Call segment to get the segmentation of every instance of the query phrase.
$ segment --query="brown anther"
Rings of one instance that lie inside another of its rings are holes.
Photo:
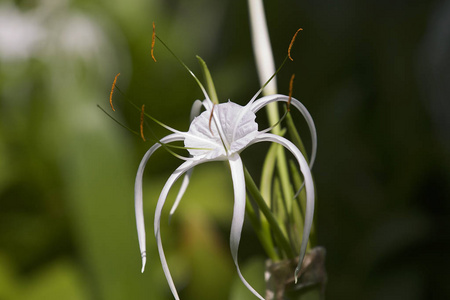
[[[212,111],[211,109],[211,114],[209,120],[209,129],[212,135],[213,135],[213,133],[211,127],[211,123],[213,116],[214,109],[216,104],[213,104]]]
[[[115,111],[114,107],[113,106],[112,101],[113,91],[114,91],[117,79],[120,74],[119,72],[115,77],[113,82],[110,94],[110,99],[109,99],[112,110]]]
[[[142,105],[140,119],[140,133],[141,137],[145,143],[146,140],[144,136],[143,128],[144,118],[144,111],[145,105]]]
[[[155,28],[155,24],[154,22],[152,23],[153,29],[152,36],[151,51],[151,55],[152,59],[156,62],[156,59],[154,55],[155,38],[156,37]]]
[[[290,52],[291,54],[291,49],[298,33],[300,33],[298,32],[304,29],[300,28],[299,28],[294,35],[290,43],[288,50],[288,56],[291,61],[293,61],[293,57],[292,59]]]
[[[287,104],[287,110],[289,113],[290,109],[290,105],[292,96],[293,88],[293,83],[295,76],[295,74],[292,74],[289,85],[289,96]]]

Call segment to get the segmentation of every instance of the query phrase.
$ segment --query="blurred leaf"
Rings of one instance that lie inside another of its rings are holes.
[[[265,287],[264,279],[265,263],[263,258],[254,257],[240,264],[242,273],[244,277],[255,289],[257,291],[264,297]],[[255,299],[255,295],[252,294],[245,286],[237,275],[236,275],[233,281],[233,284],[231,288],[229,300],[251,300]]]
[[[199,213],[184,216],[185,220],[183,221],[181,246],[171,253],[182,255],[187,261],[188,267],[186,280],[188,285],[183,293],[187,296],[187,299],[202,299],[207,300],[213,298],[219,300],[223,300],[228,299],[229,291],[231,280],[236,271],[232,262],[229,247],[229,240],[221,234],[210,220],[206,213]]]
[[[10,260],[8,260],[7,256],[0,252],[0,299],[16,299],[20,291],[20,285],[18,281],[12,265]]]
[[[48,265],[44,268],[35,274],[22,285],[21,292],[22,296],[18,299],[23,300],[55,300],[59,299],[76,300],[83,300],[88,299],[88,295],[81,274],[80,270],[75,267],[70,261],[60,260]]]

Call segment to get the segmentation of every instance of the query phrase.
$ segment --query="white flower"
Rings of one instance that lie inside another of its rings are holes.
[[[164,253],[161,239],[160,226],[161,213],[169,191],[177,179],[186,174],[183,184],[171,212],[172,215],[188,185],[190,173],[195,166],[205,162],[223,160],[228,161],[230,166],[234,191],[234,207],[230,238],[231,253],[240,278],[247,288],[260,299],[265,299],[255,291],[242,275],[238,263],[238,250],[245,213],[246,193],[243,164],[239,153],[252,144],[263,142],[274,142],[280,144],[290,151],[297,160],[304,178],[306,192],[307,206],[300,255],[300,265],[305,254],[311,228],[314,210],[314,187],[310,167],[299,149],[286,138],[266,132],[269,130],[258,131],[258,125],[255,120],[257,112],[266,105],[273,102],[288,102],[290,97],[282,95],[265,96],[257,100],[258,92],[248,104],[243,106],[230,102],[214,105],[204,90],[203,91],[207,99],[202,102],[196,100],[191,115],[199,115],[193,119],[188,132],[181,132],[168,127],[173,133],[161,139],[159,143],[153,145],[147,152],[141,162],[137,173],[135,185],[135,210],[139,242],[142,259],[142,272],[144,271],[146,260],[145,229],[144,225],[142,195],[142,178],[145,166],[150,157],[161,145],[177,141],[183,141],[191,157],[186,159],[171,175],[162,189],[156,206],[154,222],[154,231],[158,249],[164,273],[175,299],[179,299]],[[309,126],[313,142],[313,154],[311,158],[311,164],[314,160],[316,145],[316,133],[313,121],[307,110],[298,100],[291,98],[291,105],[298,109],[305,118]],[[201,106],[206,109],[200,114]]]

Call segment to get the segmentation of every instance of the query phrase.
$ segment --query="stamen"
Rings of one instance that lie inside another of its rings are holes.
[[[113,106],[112,101],[113,91],[114,91],[117,79],[117,78],[120,74],[119,72],[115,77],[113,82],[110,94],[110,99],[109,99],[112,110],[115,111],[114,107]]]
[[[292,74],[289,85],[289,96],[287,104],[287,110],[289,113],[290,109],[290,105],[292,96],[293,87],[293,83],[295,76],[295,74]]]
[[[291,50],[292,47],[297,35],[299,32],[300,31],[304,29],[300,28],[299,28],[294,35],[289,46],[288,51],[288,55],[290,60],[293,61],[293,59],[290,54]]]
[[[155,63],[156,61],[156,59],[154,55],[155,38],[156,37],[155,28],[155,23],[153,22],[152,24],[153,28],[152,37],[151,52],[151,56],[154,61]]]
[[[209,120],[209,129],[212,135],[214,135],[211,128],[211,123],[213,116],[214,109],[216,104],[213,104],[212,111],[211,109],[211,114]]]
[[[143,104],[141,109],[140,122],[140,133],[141,137],[145,143],[146,140],[144,136],[143,128],[144,118],[144,111],[145,105]]]

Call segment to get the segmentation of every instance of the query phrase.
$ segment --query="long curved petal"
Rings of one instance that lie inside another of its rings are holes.
[[[189,184],[193,169],[190,169],[185,175],[181,186],[174,203],[171,209],[169,216],[169,223],[181,200]],[[202,101],[199,100],[195,100],[191,108],[190,117],[190,122],[192,122],[194,118],[200,115],[202,106]]]
[[[146,243],[145,228],[143,208],[142,184],[142,180],[145,167],[148,161],[151,156],[157,149],[161,147],[160,142],[152,146],[146,153],[140,163],[137,173],[135,181],[135,213],[137,229],[140,251],[142,259],[142,268],[141,272],[144,272],[146,261]],[[161,139],[161,143],[169,143],[175,141],[179,141],[184,139],[184,137],[178,134],[171,134]]]
[[[291,98],[291,105],[298,109],[305,119],[309,128],[310,133],[312,141],[312,149],[310,163],[309,165],[312,169],[316,157],[317,147],[317,135],[315,125],[313,120],[309,112],[305,106],[301,102],[294,98]],[[285,102],[289,102],[289,97],[285,95],[275,94],[277,95],[272,95],[263,97],[255,101],[251,106],[251,110],[255,113],[268,104],[274,102],[280,101]]]
[[[233,154],[229,159],[229,163],[231,172],[234,190],[234,206],[230,237],[230,247],[233,260],[236,266],[239,277],[246,287],[257,297],[262,300],[264,299],[245,279],[242,274],[238,262],[238,251],[241,235],[245,214],[246,193],[244,173],[242,161],[238,154]]]
[[[268,133],[261,133],[253,140],[252,144],[259,142],[265,141],[274,142],[280,144],[286,148],[294,155],[298,162],[302,173],[304,177],[304,181],[306,189],[306,206],[305,223],[303,233],[302,240],[299,257],[299,262],[295,271],[295,281],[297,281],[298,274],[300,270],[302,263],[303,259],[305,255],[313,220],[315,195],[314,186],[312,177],[311,172],[306,160],[300,151],[293,143],[286,139],[280,136]]]
[[[169,214],[169,224],[171,220],[171,219],[177,208],[190,182],[190,178],[192,174],[193,170],[193,167],[186,172],[186,173],[184,177],[179,191],[172,207]]]
[[[180,300],[177,292],[172,278],[170,272],[165,256],[161,240],[160,225],[162,210],[169,192],[174,183],[186,172],[197,165],[207,161],[208,160],[197,160],[195,161],[187,161],[180,165],[171,175],[165,184],[160,194],[155,211],[154,226],[154,231],[156,239],[157,245],[158,250],[163,270],[172,293],[176,300]]]

